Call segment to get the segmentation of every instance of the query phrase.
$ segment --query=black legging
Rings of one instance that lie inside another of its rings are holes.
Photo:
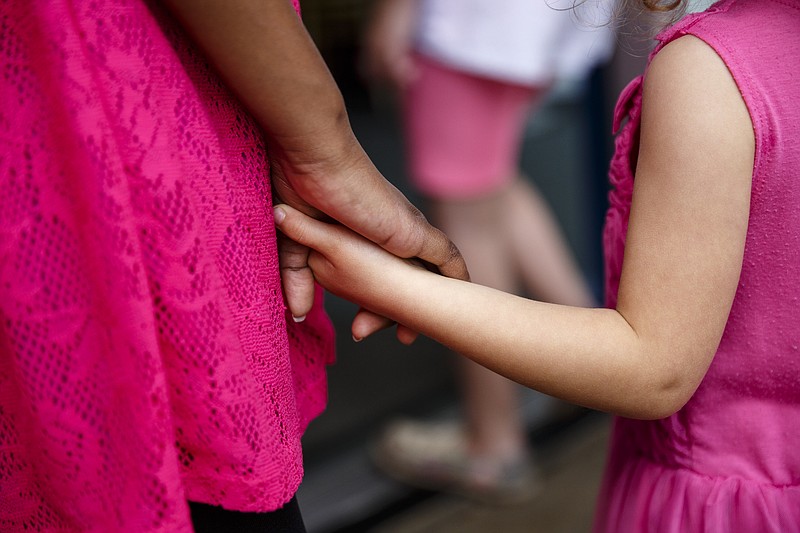
[[[275,511],[262,513],[230,511],[217,506],[193,502],[188,502],[195,533],[267,533],[273,532],[280,533],[307,533],[305,528],[296,496],[283,507]]]

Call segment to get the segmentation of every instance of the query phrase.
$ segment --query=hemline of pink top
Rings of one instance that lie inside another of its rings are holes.
[[[324,409],[327,397],[325,367],[333,358],[333,331],[319,300],[303,324],[287,320],[279,276],[268,164],[261,132],[169,16],[154,3],[142,1],[12,0],[0,3],[0,403],[0,531],[191,532],[186,499],[243,511],[269,511],[280,507],[294,495],[303,475],[300,438],[308,422]]]
[[[781,0],[722,0],[703,13],[691,15],[663,33],[655,53],[666,44],[685,35],[694,35],[712,47],[727,65],[740,90],[752,118],[756,143],[749,224],[740,280],[723,338],[706,377],[688,404],[673,416],[654,422],[616,418],[609,460],[597,512],[595,532],[800,532],[800,397],[800,173],[800,105],[800,55],[800,2]],[[613,186],[605,236],[608,306],[615,306],[631,197],[641,111],[641,77],[624,90],[616,110],[615,129],[619,131],[610,176]]]

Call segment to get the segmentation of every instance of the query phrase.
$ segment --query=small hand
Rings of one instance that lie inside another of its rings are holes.
[[[298,322],[302,321],[311,309],[315,299],[315,281],[313,272],[309,265],[310,248],[291,239],[282,232],[278,232],[279,263],[283,289],[287,305],[294,320]],[[392,326],[395,322],[361,307],[353,320],[352,331],[353,339],[358,342],[376,332]],[[285,180],[280,172],[273,171],[273,186],[276,203],[288,198],[285,203],[317,219],[323,219],[324,215],[302,200]],[[411,345],[417,336],[416,332],[398,324],[397,337],[403,344]]]
[[[308,264],[310,248],[289,238],[283,233],[278,233],[279,262],[285,299],[290,312],[295,321],[302,321],[310,310],[314,302],[314,275]],[[320,220],[327,218],[325,214],[304,200],[295,190],[285,173],[278,157],[271,154],[270,158],[273,163],[271,168],[274,202],[287,204],[307,215]],[[376,332],[394,325],[394,321],[363,308],[355,316],[352,327],[354,340],[359,341]],[[417,337],[417,333],[399,324],[396,337],[404,344],[412,344]],[[461,272],[455,268],[456,273]]]
[[[359,304],[363,306],[353,323],[352,330],[353,337],[358,340],[392,324],[391,319],[370,311],[369,307],[392,299],[388,285],[388,280],[397,281],[411,267],[418,269],[423,268],[418,261],[400,259],[352,231],[340,225],[324,223],[307,216],[287,205],[277,205],[274,210],[276,224],[286,238],[310,249],[307,259],[306,272],[332,293]],[[398,339],[407,345],[415,339],[416,333],[398,324]]]

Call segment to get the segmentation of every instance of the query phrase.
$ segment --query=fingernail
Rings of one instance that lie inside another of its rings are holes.
[[[362,341],[364,339],[362,338],[358,338],[354,335],[352,335],[352,337],[353,341],[357,343]]]
[[[299,323],[304,321],[306,319],[306,315],[301,315],[303,316],[292,316],[292,318],[295,323]]]
[[[281,224],[284,220],[286,216],[286,212],[282,209],[279,207],[274,207],[273,212],[274,219],[276,223],[277,224]]]

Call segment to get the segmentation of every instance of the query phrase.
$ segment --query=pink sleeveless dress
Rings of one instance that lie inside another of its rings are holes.
[[[191,531],[186,499],[243,511],[270,511],[292,498],[302,478],[301,436],[308,422],[323,409],[327,398],[324,365],[332,361],[332,328],[319,304],[302,325],[288,321],[280,286],[266,149],[258,128],[172,21],[157,5],[139,0],[10,0],[0,3],[0,353],[0,532],[110,532]]]
[[[800,2],[792,0],[722,0],[703,13],[689,16],[661,35],[657,51],[667,43],[688,33],[704,40],[721,56],[735,79],[751,115],[756,143],[750,218],[740,282],[721,344],[702,384],[687,405],[673,416],[657,421],[616,420],[607,470],[598,506],[596,532],[800,532],[800,149],[800,54]],[[641,109],[641,78],[630,83],[618,102],[615,129],[627,119],[619,134],[610,173],[613,189],[605,236],[609,306],[615,306],[631,197]]]

